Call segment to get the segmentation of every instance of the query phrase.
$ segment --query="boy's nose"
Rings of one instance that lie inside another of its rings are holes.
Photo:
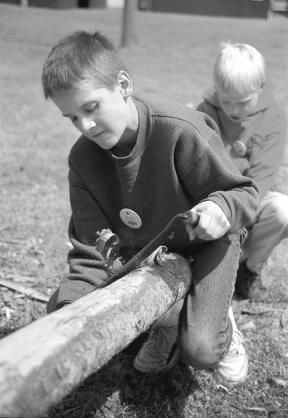
[[[96,126],[96,122],[92,119],[88,118],[82,118],[81,121],[81,127],[83,132],[88,132],[88,131]]]
[[[238,108],[238,105],[236,104],[230,104],[230,109],[232,113],[237,112]]]
[[[240,111],[240,107],[236,105],[231,105],[229,111],[230,115],[233,116],[237,117],[238,116]]]

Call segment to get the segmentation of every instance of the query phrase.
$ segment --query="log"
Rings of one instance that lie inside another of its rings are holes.
[[[135,338],[148,329],[157,318],[187,293],[191,280],[191,272],[189,263],[182,256],[170,253],[161,258],[161,265],[145,266],[125,276],[103,289],[97,290],[67,306],[42,318],[0,340],[0,417],[37,417],[44,416],[50,408],[58,403],[82,381],[105,365],[111,358],[130,344]]]

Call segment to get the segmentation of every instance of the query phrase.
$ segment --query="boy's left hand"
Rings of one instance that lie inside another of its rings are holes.
[[[186,224],[186,230],[188,234],[191,241],[195,239],[196,237],[203,240],[212,240],[220,238],[229,230],[230,224],[227,218],[221,208],[215,203],[211,201],[205,201],[198,204],[191,209],[192,213],[193,212],[199,213],[200,217],[198,225],[194,229],[189,223],[189,221],[185,222]]]

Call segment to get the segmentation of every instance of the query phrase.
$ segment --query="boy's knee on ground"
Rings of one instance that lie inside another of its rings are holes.
[[[182,338],[179,344],[182,357],[184,361],[191,366],[197,369],[207,369],[214,368],[219,362],[225,353],[225,349],[224,345],[219,346],[216,342],[212,335],[207,332],[201,332],[197,335],[191,335],[187,338]]]

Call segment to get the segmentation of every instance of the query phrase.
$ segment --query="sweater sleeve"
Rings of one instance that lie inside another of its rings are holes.
[[[96,232],[106,228],[111,228],[110,224],[96,202],[82,183],[80,178],[72,167],[70,167],[69,175],[70,197],[72,212],[68,231],[69,237],[72,247],[68,254],[69,273],[65,277],[60,284],[57,294],[56,309],[60,308],[64,305],[72,302],[98,288],[104,287],[107,283],[108,277],[105,267],[105,260],[101,253],[95,249],[96,236]]]
[[[230,159],[226,152],[219,135],[217,127],[214,121],[208,115],[203,115],[204,122],[200,130],[193,132],[193,141],[191,141],[191,132],[185,132],[181,139],[182,145],[178,148],[177,163],[184,186],[188,193],[195,197],[197,201],[209,200],[214,202],[220,206],[231,225],[230,232],[236,232],[253,221],[255,217],[258,204],[258,193],[257,186],[251,178],[242,175]],[[195,153],[197,157],[195,160]],[[194,160],[193,164],[190,163]]]
[[[250,160],[250,167],[247,174],[250,177],[256,182],[259,189],[260,198],[261,200],[271,188],[274,182],[276,174],[281,164],[284,155],[286,135],[286,121],[284,115],[278,111],[269,117],[269,126],[267,126],[267,130],[263,139],[259,141],[257,140],[253,143]]]

